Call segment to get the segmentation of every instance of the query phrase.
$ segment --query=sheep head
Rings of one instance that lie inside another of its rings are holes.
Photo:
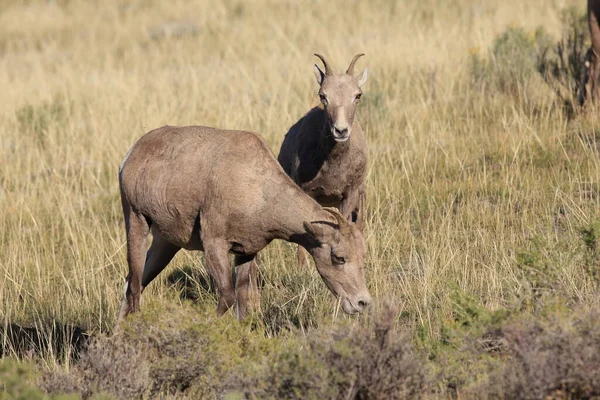
[[[315,75],[320,88],[318,93],[322,103],[328,115],[329,131],[336,142],[346,142],[349,138],[352,132],[352,127],[357,103],[359,102],[362,92],[361,88],[367,80],[367,68],[360,75],[354,76],[354,68],[356,61],[365,54],[357,54],[352,60],[349,66],[344,74],[334,74],[331,68],[323,56],[319,54],[314,54],[322,61],[325,71],[324,71],[315,63]]]
[[[313,257],[318,271],[328,288],[340,301],[343,309],[346,313],[353,314],[361,312],[371,303],[371,297],[366,286],[364,263],[366,248],[364,236],[355,224],[350,224],[337,208],[324,208],[330,215],[327,220],[320,221],[304,222],[305,231],[312,237],[315,245],[308,249]],[[333,215],[333,221],[330,220]]]

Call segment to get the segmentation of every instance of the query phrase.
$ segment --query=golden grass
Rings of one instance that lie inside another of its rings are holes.
[[[117,185],[117,167],[130,145],[146,131],[164,125],[203,125],[260,132],[276,153],[288,127],[319,101],[312,70],[314,52],[324,53],[338,71],[345,67],[355,53],[366,52],[356,70],[369,66],[369,77],[358,116],[368,136],[371,158],[368,185],[368,237],[367,278],[374,299],[396,303],[402,315],[401,322],[436,338],[443,322],[455,314],[451,294],[460,291],[474,295],[485,308],[528,307],[532,285],[518,259],[521,252],[532,252],[550,266],[546,273],[558,302],[591,300],[597,288],[582,256],[579,228],[589,226],[600,217],[598,149],[595,142],[600,120],[591,112],[569,122],[539,77],[532,77],[514,95],[478,90],[468,83],[469,54],[484,53],[496,36],[512,24],[530,32],[540,25],[557,37],[560,32],[560,10],[579,1],[448,1],[311,1],[108,1],[98,2],[58,1],[6,1],[0,4],[0,222],[0,315],[2,323],[45,326],[50,320],[83,327],[88,332],[109,331],[114,325],[126,271],[124,230]],[[296,320],[304,327],[344,318],[314,270],[297,270],[291,246],[275,242],[261,254],[260,270],[264,276],[261,315],[266,325]],[[183,270],[197,280],[202,274],[200,254],[182,252],[143,296],[145,301],[178,302],[178,292],[166,279],[174,270]],[[215,295],[198,288],[201,306],[216,306]]]

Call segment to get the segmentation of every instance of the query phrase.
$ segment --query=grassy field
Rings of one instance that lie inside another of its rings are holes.
[[[205,398],[527,398],[600,396],[600,327],[597,322],[600,273],[600,120],[597,109],[573,110],[538,73],[543,45],[553,47],[572,24],[565,23],[565,8],[583,16],[584,1],[505,0],[335,1],[266,0],[240,1],[30,1],[0,1],[0,342],[0,381],[9,397],[44,398],[35,385],[50,393],[76,391],[85,396]],[[315,51],[324,54],[337,71],[343,71],[355,53],[366,52],[355,70],[370,69],[357,115],[368,137],[370,154],[367,209],[367,283],[376,302],[369,314],[355,318],[344,315],[314,269],[296,269],[294,248],[286,243],[273,243],[260,254],[261,307],[240,325],[230,314],[218,320],[213,313],[217,301],[199,253],[181,252],[143,295],[141,315],[132,316],[123,335],[111,339],[126,273],[125,238],[116,171],[128,148],[145,132],[163,125],[203,125],[259,132],[276,153],[288,128],[319,101],[312,69]],[[88,343],[89,351],[80,354],[81,343]]]

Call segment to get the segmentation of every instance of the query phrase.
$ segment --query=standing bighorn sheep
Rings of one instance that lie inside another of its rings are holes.
[[[588,95],[588,82],[589,84],[589,90],[592,101],[597,101],[599,96],[600,62],[600,0],[588,0],[587,4],[588,18],[588,23],[590,31],[592,45],[588,50],[585,56],[584,64],[584,68],[580,90],[578,98],[581,105],[584,104]]]
[[[355,63],[364,53],[355,56],[344,74],[335,74],[323,56],[314,54],[323,62],[325,73],[315,63],[315,75],[320,88],[318,93],[323,106],[313,108],[290,128],[282,144],[278,158],[279,162],[285,171],[301,189],[323,206],[338,207],[345,218],[357,224],[361,232],[364,224],[365,183],[367,160],[367,146],[364,134],[359,123],[355,118],[356,106],[362,94],[361,88],[367,80],[367,69],[357,76],[353,76]],[[299,246],[298,251],[298,261],[301,265],[306,262],[306,255]]]
[[[256,274],[255,255],[274,239],[281,239],[303,245],[314,258],[317,269],[327,286],[340,300],[344,311],[348,313],[360,312],[368,305],[371,299],[365,284],[364,265],[365,242],[361,231],[351,224],[335,209],[325,209],[298,188],[284,172],[262,138],[250,132],[222,130],[200,126],[184,127],[165,126],[147,133],[129,150],[119,170],[120,189],[126,229],[129,272],[125,293],[119,315],[119,321],[130,312],[138,310],[141,292],[162,271],[181,248],[204,251],[208,271],[216,282],[220,297],[217,312],[223,315],[235,302],[238,319],[242,319],[246,312],[251,283]],[[235,254],[236,280],[234,289],[228,252]],[[146,255],[148,232],[153,234],[153,241]]]

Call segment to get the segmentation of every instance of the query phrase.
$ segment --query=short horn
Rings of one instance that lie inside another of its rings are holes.
[[[354,66],[357,60],[366,54],[362,53],[360,54],[355,55],[350,64],[346,72],[346,74],[351,75],[353,75],[354,71]]]
[[[324,207],[323,209],[333,215],[336,219],[338,223],[339,227],[341,233],[345,236],[349,233],[348,228],[349,228],[349,224],[347,220],[346,219],[337,208],[333,207]]]
[[[315,53],[314,55],[319,58],[322,62],[324,66],[326,75],[331,75],[332,73],[332,71],[324,57],[322,55],[318,54]]]

